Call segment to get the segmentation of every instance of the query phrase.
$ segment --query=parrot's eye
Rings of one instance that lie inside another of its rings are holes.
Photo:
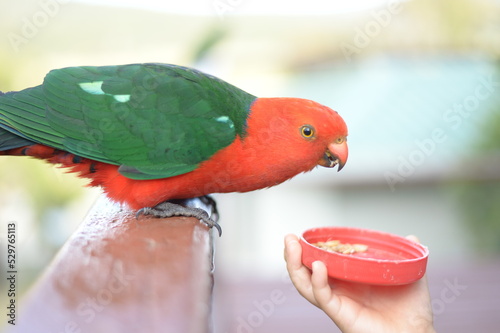
[[[314,136],[315,132],[314,128],[312,126],[308,125],[305,125],[301,127],[301,133],[304,138],[311,138]]]
[[[345,140],[346,142],[346,138],[342,137],[340,137],[336,139],[335,142],[337,144],[342,144]]]

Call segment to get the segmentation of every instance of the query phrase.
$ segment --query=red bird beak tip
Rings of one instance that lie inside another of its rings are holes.
[[[338,172],[342,169],[347,161],[348,155],[348,147],[345,139],[340,143],[336,142],[329,144],[327,149],[318,164],[322,166],[332,168],[338,165]]]

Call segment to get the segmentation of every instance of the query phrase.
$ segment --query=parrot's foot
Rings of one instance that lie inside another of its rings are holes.
[[[210,196],[204,196],[199,198],[180,200],[174,200],[162,202],[154,207],[146,207],[137,211],[136,216],[145,215],[150,215],[161,218],[165,218],[177,216],[193,217],[204,223],[210,228],[215,227],[221,237],[222,231],[220,226],[217,222],[219,217],[215,202]],[[213,218],[211,218],[205,209],[209,210]]]

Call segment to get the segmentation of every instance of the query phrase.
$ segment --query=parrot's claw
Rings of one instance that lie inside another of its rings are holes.
[[[193,217],[204,223],[210,228],[215,227],[217,230],[220,237],[222,234],[222,230],[220,226],[217,222],[219,218],[215,202],[211,197],[205,196],[204,197],[182,200],[175,200],[162,202],[154,207],[146,207],[137,211],[136,215],[137,219],[141,215],[150,215],[161,218],[165,218],[177,216]],[[207,208],[211,211],[212,219],[204,209],[200,208],[200,206]]]

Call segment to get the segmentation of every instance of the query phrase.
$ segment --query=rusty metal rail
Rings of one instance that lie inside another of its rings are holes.
[[[60,251],[52,263],[21,304],[17,325],[13,328],[12,332],[52,332],[57,333],[98,332],[173,332],[194,333],[211,331],[211,309],[213,281],[213,250],[212,231],[195,219],[182,217],[163,219],[144,217],[136,218],[133,212],[121,210],[120,206],[102,198],[93,208],[85,220]]]

